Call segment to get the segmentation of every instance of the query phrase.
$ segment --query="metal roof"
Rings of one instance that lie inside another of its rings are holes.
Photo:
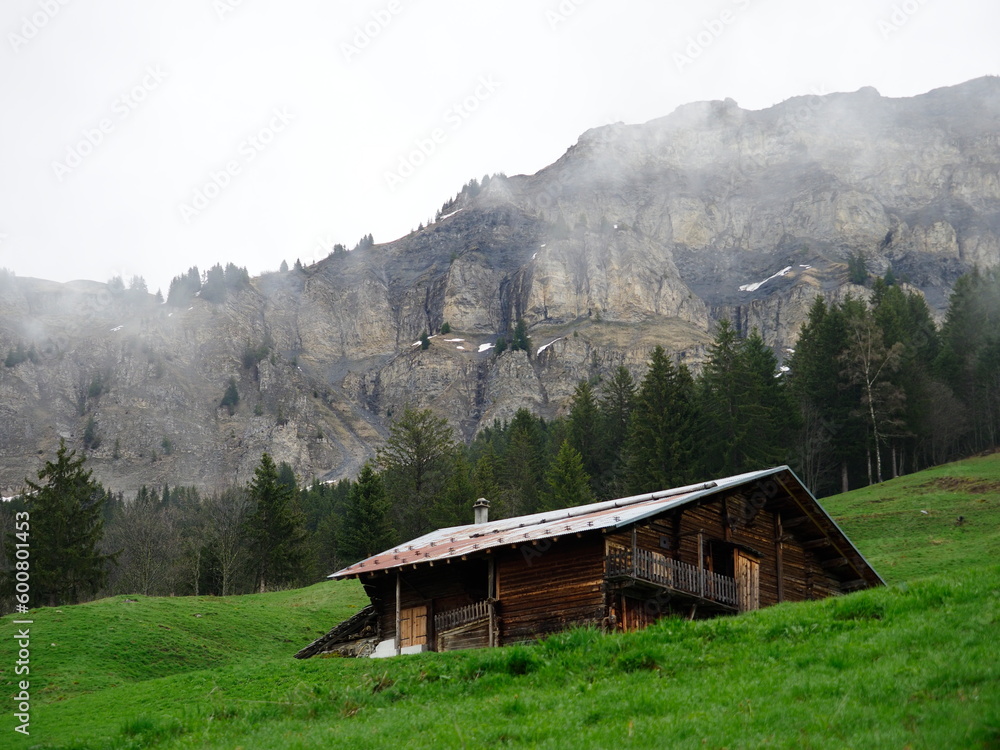
[[[429,533],[338,571],[328,577],[338,579],[410,565],[429,563],[481,552],[504,545],[518,545],[571,534],[622,527],[726,489],[747,484],[783,471],[790,471],[786,465],[777,468],[743,474],[704,483],[549,512],[441,529]]]

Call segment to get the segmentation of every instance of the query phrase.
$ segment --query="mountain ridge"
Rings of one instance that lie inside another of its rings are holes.
[[[639,375],[655,342],[698,369],[716,321],[729,318],[744,333],[756,327],[780,356],[794,346],[799,327],[816,295],[832,300],[868,291],[848,281],[847,260],[861,255],[871,274],[893,273],[923,293],[940,320],[953,282],[970,268],[1000,263],[1000,78],[988,77],[906,98],[890,99],[871,91],[797,97],[764,110],[743,110],[732,100],[692,103],[642,125],[613,124],[587,130],[558,160],[533,175],[497,176],[464,189],[435,222],[392,242],[332,256],[302,270],[260,276],[219,304],[196,298],[186,308],[155,304],[151,298],[86,280],[61,284],[6,275],[0,282],[0,353],[34,346],[35,357],[0,370],[0,492],[13,494],[62,438],[79,447],[91,419],[100,444],[88,452],[97,478],[112,488],[131,492],[142,484],[192,484],[206,490],[248,479],[263,450],[292,465],[302,479],[351,477],[384,438],[390,420],[406,405],[431,408],[445,417],[464,440],[495,419],[508,419],[523,405],[549,418],[561,412],[579,379],[600,377],[622,363]],[[485,349],[523,318],[534,341],[531,352]],[[241,399],[233,415],[218,406],[229,378],[235,378]],[[435,333],[447,322],[453,334],[433,337],[429,350],[413,345],[424,331]]]

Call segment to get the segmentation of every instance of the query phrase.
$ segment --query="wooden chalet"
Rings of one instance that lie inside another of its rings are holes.
[[[437,530],[330,575],[331,579],[359,578],[372,604],[295,655],[300,658],[328,652],[374,656],[504,645],[531,640],[574,625],[589,625],[611,630],[636,630],[669,613],[692,618],[742,612],[782,602],[817,599],[885,583],[790,469],[781,467],[694,485],[578,507],[491,522],[486,519],[487,501],[476,501],[476,524]]]

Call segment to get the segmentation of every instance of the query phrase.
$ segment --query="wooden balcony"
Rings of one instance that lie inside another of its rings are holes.
[[[610,549],[606,557],[606,577],[634,588],[650,588],[664,590],[679,598],[697,603],[710,604],[714,607],[730,611],[738,609],[737,581],[733,578],[717,574],[687,563],[671,559],[657,552],[639,548],[631,549],[623,547]]]

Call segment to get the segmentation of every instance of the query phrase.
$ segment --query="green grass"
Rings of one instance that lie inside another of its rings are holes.
[[[955,571],[1000,560],[1000,453],[949,464],[823,500],[822,504],[886,581],[901,581],[936,572]]]
[[[366,601],[356,582],[326,583],[295,591],[224,599],[119,597],[74,607],[48,608],[32,611],[32,736],[15,735],[9,709],[0,720],[0,747],[104,749],[147,748],[481,748],[485,747],[606,748],[611,747],[1000,748],[1000,666],[994,641],[1000,629],[1000,566],[995,565],[1000,511],[996,497],[982,490],[1000,479],[1000,458],[992,456],[937,469],[823,502],[891,586],[818,602],[781,605],[743,616],[700,622],[666,620],[636,635],[604,635],[592,630],[574,630],[531,646],[414,656],[380,661],[331,658],[293,660],[290,654]],[[0,677],[5,695],[13,695],[14,639],[0,637]],[[2,619],[0,633],[14,633],[11,617]]]

